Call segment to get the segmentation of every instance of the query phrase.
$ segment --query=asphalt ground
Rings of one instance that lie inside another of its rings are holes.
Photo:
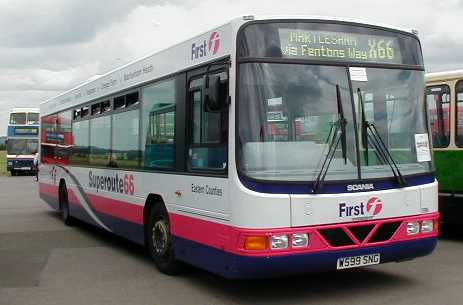
[[[244,281],[230,281],[190,267],[182,276],[170,277],[159,273],[141,248],[129,242],[82,223],[72,227],[64,226],[57,214],[39,199],[33,176],[21,177],[0,177],[0,305],[31,304],[37,305],[94,304],[180,304],[184,305],[229,304],[317,304],[321,305],[346,304],[389,305],[398,304],[441,305],[463,304],[463,231],[457,232],[455,228],[443,227],[443,235],[435,252],[430,256],[407,262],[387,264],[360,269],[275,279]]]

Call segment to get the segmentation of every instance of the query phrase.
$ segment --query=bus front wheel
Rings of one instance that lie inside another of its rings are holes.
[[[170,233],[170,224],[168,214],[166,208],[161,204],[156,204],[150,211],[147,230],[148,237],[147,240],[148,251],[158,269],[163,273],[170,275],[177,275],[181,270],[181,264],[175,257],[172,235]]]

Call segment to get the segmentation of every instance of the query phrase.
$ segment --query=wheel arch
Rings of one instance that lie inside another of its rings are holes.
[[[66,182],[64,178],[60,178],[59,182],[58,191],[58,206],[60,211],[62,208],[62,192],[65,188],[67,190]],[[69,198],[66,199],[69,200]],[[66,191],[66,195],[67,193]]]
[[[150,212],[150,210],[154,207],[158,205],[162,205],[167,210],[166,205],[165,207],[165,202],[161,195],[159,194],[150,193],[146,199],[143,211],[143,223],[145,235],[145,245],[147,236],[146,232],[148,223],[148,219]]]

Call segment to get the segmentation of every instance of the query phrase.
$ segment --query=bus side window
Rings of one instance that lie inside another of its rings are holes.
[[[427,102],[432,138],[433,146],[437,148],[443,148],[448,146],[450,142],[450,88],[446,85],[440,85],[438,86],[427,87]]]
[[[143,131],[142,138],[145,144],[142,146],[143,160],[143,165],[145,169],[175,169],[176,161],[176,142],[175,138],[176,128],[175,124],[176,112],[176,79],[168,79],[145,87],[143,91],[142,106],[142,115]]]
[[[461,80],[457,82],[455,90],[456,98],[456,106],[455,117],[456,125],[455,142],[458,147],[463,147],[463,80]]]
[[[51,164],[55,163],[55,157],[56,143],[55,138],[56,140],[57,127],[56,125],[57,119],[56,115],[48,115],[50,116],[45,116],[41,118],[41,136],[40,140],[41,144],[41,163],[46,163]]]
[[[149,114],[149,132],[146,144],[146,150],[149,154],[149,163],[151,167],[164,168],[175,168],[175,106],[168,105],[154,110]]]
[[[189,165],[192,170],[219,170],[224,171],[227,167],[227,160],[228,124],[227,120],[228,116],[228,112],[222,112],[218,113],[205,111],[204,102],[202,98],[201,90],[200,86],[193,88],[195,82],[197,85],[199,80],[190,82],[190,103],[192,111],[191,124],[191,144],[188,152],[189,156]],[[227,81],[227,73],[223,72],[219,74],[221,81],[221,98],[228,98]]]

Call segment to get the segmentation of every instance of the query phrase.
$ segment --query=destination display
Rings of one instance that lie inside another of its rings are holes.
[[[8,136],[12,137],[13,136],[38,136],[39,130],[39,128],[30,126],[31,127],[25,126],[9,126],[8,129]]]
[[[307,30],[279,28],[279,34],[282,56],[284,57],[317,60],[338,60],[399,64],[402,62],[401,50],[398,42],[398,38],[390,36],[383,36],[342,32],[336,32],[313,30]]]

